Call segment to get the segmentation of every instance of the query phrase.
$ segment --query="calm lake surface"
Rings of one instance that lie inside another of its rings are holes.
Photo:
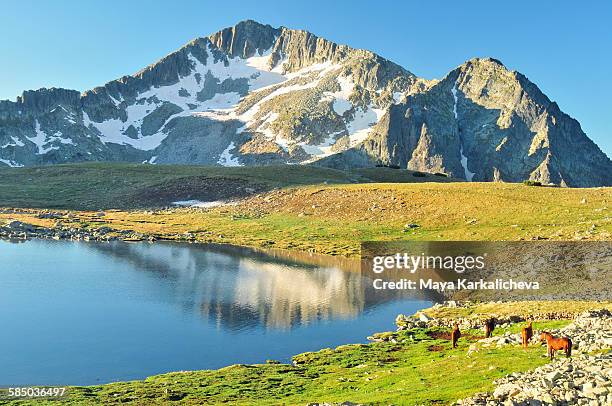
[[[237,363],[259,363],[274,359],[286,362],[295,354],[348,343],[367,342],[366,337],[374,332],[393,330],[397,313],[412,313],[431,304],[427,301],[403,296],[398,293],[374,291],[367,276],[342,264],[311,265],[245,250],[185,244],[103,243],[33,240],[19,243],[0,240],[0,386],[33,385],[85,385],[135,379],[171,371],[217,368]]]

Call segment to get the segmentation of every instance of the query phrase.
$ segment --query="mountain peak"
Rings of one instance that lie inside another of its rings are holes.
[[[458,67],[459,70],[467,70],[471,69],[486,70],[497,70],[511,72],[499,59],[497,59],[490,57],[485,57],[483,58],[479,57],[475,57],[468,60]]]
[[[232,57],[238,57],[247,58],[253,56],[256,51],[260,53],[271,48],[276,38],[280,33],[280,29],[276,29],[269,25],[262,24],[253,20],[244,20],[232,27],[225,28],[207,37],[217,47],[225,51]]]
[[[238,29],[243,29],[247,28],[254,29],[264,29],[273,28],[268,24],[264,24],[252,19],[248,19],[240,21],[238,23],[233,26],[233,28]]]
[[[518,181],[530,178],[575,186],[612,185],[612,163],[583,133],[578,122],[568,117],[522,74],[507,69],[499,60],[491,58],[471,58],[439,81],[426,81],[371,51],[338,44],[306,31],[271,26],[247,19],[206,37],[197,38],[142,70],[82,93],[63,89],[46,89],[24,92],[17,102],[0,102],[0,162],[12,167],[88,160],[186,164],[250,165],[317,162],[322,165],[355,167],[383,163],[426,172],[442,172],[468,180],[487,181],[495,180]]]

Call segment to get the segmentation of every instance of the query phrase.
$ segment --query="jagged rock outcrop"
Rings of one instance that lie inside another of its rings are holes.
[[[313,163],[335,167],[366,166],[383,163],[421,171],[440,172],[475,181],[520,181],[528,179],[568,186],[612,185],[612,161],[583,133],[578,122],[564,113],[522,74],[510,71],[494,59],[471,59],[439,81],[424,81],[403,68],[371,52],[336,44],[306,31],[276,28],[248,20],[206,37],[196,39],[134,75],[126,76],[85,92],[53,88],[26,92],[14,102],[0,101],[0,165],[19,166],[85,161],[126,161],[156,163],[189,163],[223,165],[250,165],[285,162]]]
[[[404,102],[392,106],[360,148],[362,152],[372,159],[414,170],[449,173],[454,176],[476,181],[502,181],[517,182],[528,179],[560,185],[579,186],[611,185],[610,160],[582,131],[578,122],[561,111],[556,103],[550,101],[537,87],[521,74],[507,70],[499,61],[490,58],[470,60],[424,91],[409,95]]]

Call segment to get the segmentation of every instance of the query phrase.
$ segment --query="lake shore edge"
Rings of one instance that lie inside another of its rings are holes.
[[[368,338],[369,344],[347,344],[334,348],[293,355],[291,365],[270,360],[263,364],[244,365],[238,364],[214,370],[170,372],[141,380],[82,387],[68,387],[64,403],[75,404],[93,402],[139,404],[144,398],[153,405],[178,401],[185,404],[230,402],[234,404],[276,404],[280,402],[292,404],[338,404],[349,401],[364,405],[373,402],[413,401],[420,404],[433,396],[448,403],[465,405],[486,404],[480,401],[500,402],[510,399],[557,397],[553,390],[555,380],[580,379],[573,376],[570,370],[560,373],[553,371],[536,338],[527,351],[519,350],[520,330],[526,319],[532,320],[537,331],[544,329],[558,333],[571,332],[580,352],[568,361],[562,360],[563,365],[573,363],[599,373],[598,365],[612,361],[610,349],[604,348],[612,333],[611,302],[488,302],[482,303],[449,301],[429,307],[407,316],[398,315],[395,331],[376,333]],[[406,379],[432,379],[441,373],[440,368],[450,369],[456,383],[465,380],[465,389],[440,379],[435,386],[397,390],[396,386]],[[574,389],[563,392],[563,396],[589,399],[593,396],[606,398],[609,384],[588,385],[582,381]],[[551,387],[538,387],[531,392],[515,389],[521,385],[527,388],[533,369],[556,373]],[[497,328],[491,340],[482,336],[482,321],[494,316],[499,318]],[[453,323],[459,324],[463,334],[457,350],[452,349],[448,336]],[[390,380],[388,392],[373,390],[371,385],[385,376]],[[323,388],[307,385],[304,381],[316,380]],[[19,399],[20,404],[35,404],[29,399]],[[253,389],[258,384],[267,387],[267,391]],[[590,322],[588,334],[580,333],[586,326]],[[466,361],[475,369],[465,370]],[[483,374],[475,381],[472,374]],[[411,375],[415,366],[419,374]],[[562,312],[550,312],[560,308]]]

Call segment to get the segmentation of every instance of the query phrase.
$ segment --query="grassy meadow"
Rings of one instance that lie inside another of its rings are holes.
[[[181,240],[187,232],[197,241],[314,252],[323,254],[359,256],[360,242],[370,240],[609,240],[612,232],[612,219],[609,206],[612,199],[612,188],[573,189],[529,186],[521,184],[456,182],[436,175],[416,176],[411,172],[386,168],[373,168],[350,172],[314,167],[291,166],[244,168],[223,168],[112,164],[85,164],[0,170],[0,207],[35,209],[0,214],[0,221],[17,220],[52,227],[55,221],[37,218],[38,209],[70,210],[72,215],[62,223],[76,228],[109,227],[115,230],[130,230],[154,235],[158,239]],[[233,200],[235,204],[208,209],[174,208],[170,202],[191,199],[206,201]],[[104,216],[96,215],[98,210],[104,210]]]

